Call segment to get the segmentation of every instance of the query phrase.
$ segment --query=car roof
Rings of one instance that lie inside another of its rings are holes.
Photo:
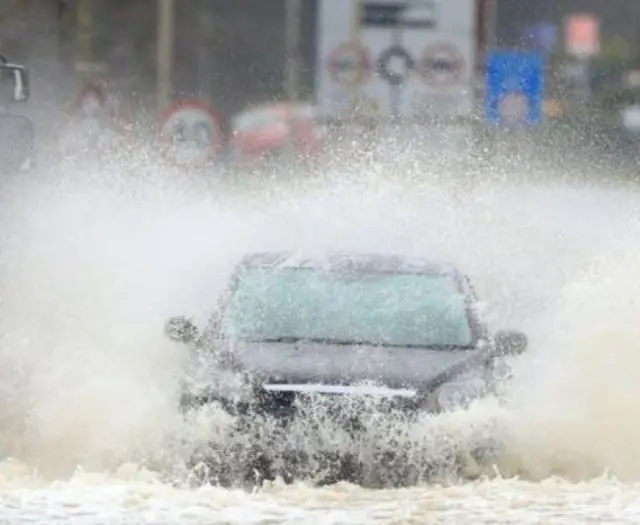
[[[412,257],[394,254],[366,253],[332,252],[325,252],[318,255],[302,254],[294,252],[259,252],[246,255],[239,264],[240,269],[259,268],[263,269],[302,268],[316,269],[320,271],[342,271],[347,270],[357,273],[429,274],[448,274],[457,276],[461,273],[454,264],[444,261],[437,261],[426,258]]]

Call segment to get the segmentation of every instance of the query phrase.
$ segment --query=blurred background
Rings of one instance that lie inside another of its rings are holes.
[[[0,51],[12,62],[25,65],[30,71],[33,95],[24,110],[36,121],[48,122],[61,107],[77,116],[78,103],[91,87],[115,118],[151,137],[159,131],[184,145],[184,166],[201,165],[199,158],[263,159],[287,152],[312,156],[328,144],[367,133],[387,136],[388,125],[403,126],[401,135],[445,142],[466,155],[471,147],[476,158],[512,152],[514,143],[532,152],[541,147],[566,152],[567,148],[635,168],[640,126],[640,4],[633,0],[539,0],[530,3],[517,0],[361,0],[3,0],[0,9]],[[201,104],[169,117],[175,101]],[[47,134],[44,124],[35,126],[38,134]]]

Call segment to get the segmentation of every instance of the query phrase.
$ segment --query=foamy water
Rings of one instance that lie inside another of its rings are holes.
[[[636,523],[640,516],[640,485],[624,485],[604,477],[588,484],[572,485],[554,478],[535,483],[512,480],[485,480],[460,486],[418,488],[371,492],[352,485],[340,485],[320,489],[301,484],[289,486],[270,486],[255,494],[206,487],[189,491],[177,490],[149,479],[143,474],[123,470],[113,476],[79,474],[69,481],[50,485],[39,484],[32,479],[16,481],[17,488],[4,487],[0,496],[2,504],[2,523],[28,522],[84,524],[165,524],[169,523],[292,524],[304,521],[322,524],[369,524],[456,523],[473,519],[476,523],[571,524],[598,523],[617,524]]]
[[[334,170],[325,179],[296,183],[261,180],[254,174],[235,174],[222,183],[202,183],[155,170],[68,171],[5,184],[1,210],[0,397],[0,466],[0,523],[300,523],[455,523],[472,519],[479,523],[581,523],[598,518],[600,523],[637,522],[640,473],[640,427],[634,418],[640,366],[637,355],[638,277],[637,195],[620,191],[492,182],[464,190],[443,177],[395,161],[394,165]],[[345,485],[318,489],[302,482],[287,487],[276,483],[256,493],[216,488],[188,488],[184,460],[208,440],[228,441],[228,423],[220,413],[197,413],[185,420],[176,409],[177,394],[186,359],[184,350],[163,340],[162,325],[168,315],[190,314],[202,322],[235,261],[245,252],[264,249],[389,251],[455,260],[470,273],[488,306],[493,327],[525,328],[532,341],[531,353],[519,361],[506,408],[489,401],[410,430],[414,439],[443,437],[463,443],[472,427],[488,425],[498,429],[506,447],[486,477],[472,483],[376,491]]]

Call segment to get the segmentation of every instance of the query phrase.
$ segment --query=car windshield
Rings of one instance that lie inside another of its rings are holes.
[[[389,346],[441,347],[467,347],[473,344],[474,338],[465,299],[454,277],[448,274],[337,273],[304,268],[282,268],[275,271],[248,270],[239,279],[221,319],[222,336],[238,340],[263,341],[290,341],[305,340],[349,344],[367,344]]]

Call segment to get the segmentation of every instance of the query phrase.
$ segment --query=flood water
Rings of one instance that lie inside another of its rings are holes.
[[[0,234],[3,247],[0,276],[0,523],[188,524],[383,523],[635,523],[640,519],[640,432],[636,408],[640,385],[640,293],[639,194],[629,190],[571,186],[557,182],[497,181],[469,184],[393,162],[369,167],[333,168],[323,177],[292,183],[238,173],[221,183],[204,183],[169,174],[110,168],[96,174],[78,166],[5,183],[0,210]],[[184,362],[183,350],[163,339],[162,324],[169,315],[186,314],[204,320],[234,263],[246,252],[269,249],[306,251],[343,250],[405,253],[452,260],[469,273],[487,304],[492,327],[525,329],[531,340],[531,351],[515,363],[515,376],[502,407],[490,399],[412,430],[424,438],[444,435],[463,443],[471,427],[498,422],[505,448],[494,464],[476,481],[372,491],[346,483],[317,489],[303,480],[287,487],[277,482],[255,492],[188,485],[183,461],[201,442],[224,439],[228,422],[222,414],[203,413],[184,419],[174,406]]]

